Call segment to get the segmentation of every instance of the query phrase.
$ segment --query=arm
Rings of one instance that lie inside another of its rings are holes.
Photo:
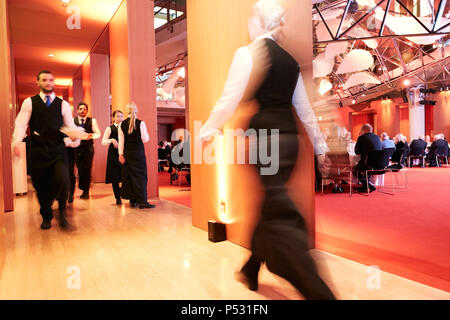
[[[147,143],[149,141],[149,137],[146,125],[144,121],[141,121],[140,126],[141,138],[143,143]]]
[[[96,120],[97,119],[92,118],[92,126],[93,132],[92,139],[96,139],[100,138],[101,134],[100,129],[99,130],[98,124]]]
[[[103,146],[107,146],[111,143],[112,143],[114,139],[110,139],[111,131],[110,127],[107,127],[105,130],[102,140],[102,142],[101,142]]]
[[[229,70],[223,93],[213,109],[208,119],[201,129],[199,134],[199,138],[204,139],[212,136],[230,119],[243,96],[249,80],[253,63],[249,50],[245,47],[241,47],[236,51]]]
[[[292,102],[299,118],[302,122],[314,147],[315,155],[325,154],[328,150],[327,145],[320,131],[317,120],[310,103],[308,97],[301,73],[300,72],[298,79],[296,87],[294,93]]]
[[[61,106],[61,110],[63,119],[63,125],[66,127],[70,127],[74,128],[76,127],[74,121],[72,117],[72,111],[70,106],[68,102],[67,101],[63,101]],[[72,139],[68,137],[63,139],[67,147],[71,147],[74,148],[79,146],[81,141],[80,139]],[[69,141],[68,139],[70,139],[70,143]]]
[[[23,103],[20,111],[18,115],[17,116],[15,123],[15,127],[13,135],[13,144],[16,145],[22,141],[26,134],[26,132],[31,115],[32,111],[32,105],[31,98],[26,98]]]

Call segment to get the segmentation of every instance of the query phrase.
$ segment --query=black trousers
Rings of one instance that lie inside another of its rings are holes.
[[[32,170],[31,175],[32,183],[37,193],[38,200],[40,205],[40,213],[43,219],[50,221],[53,217],[52,210],[52,204],[55,199],[58,201],[60,213],[63,214],[66,208],[66,202],[68,197],[69,179],[68,171],[66,162],[63,160],[59,160],[44,170]]]
[[[279,157],[272,157],[272,161],[278,161],[279,167],[275,174],[266,175],[261,173],[261,168],[267,168],[271,165],[262,165],[260,160],[255,167],[258,171],[264,190],[264,196],[261,213],[261,218],[252,237],[252,255],[242,269],[251,278],[257,278],[259,269],[262,263],[266,263],[268,270],[286,279],[307,299],[321,299],[332,300],[336,298],[325,283],[320,277],[313,259],[309,253],[308,234],[305,221],[287,192],[286,185],[295,166],[298,154],[298,138],[296,134],[279,134],[278,147]],[[269,138],[266,142],[267,150],[271,150],[272,144],[278,141]]]
[[[68,168],[70,184],[69,193],[73,196],[75,189],[76,182],[75,171],[75,165],[76,159],[75,150],[76,149],[68,147],[70,148],[67,148],[68,158]]]
[[[121,189],[118,182],[116,183],[112,183],[113,190],[115,198],[118,200],[121,198]]]
[[[79,189],[84,190],[82,191],[88,192],[90,188],[91,180],[91,174],[94,152],[93,146],[87,146],[85,147],[79,147],[75,149],[75,160],[78,170],[78,180],[79,178],[78,185]],[[74,190],[75,184],[73,181],[73,192]]]

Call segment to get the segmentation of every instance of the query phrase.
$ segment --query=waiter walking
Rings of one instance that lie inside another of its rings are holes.
[[[88,134],[85,139],[81,141],[80,146],[74,150],[75,161],[78,171],[78,186],[83,192],[80,198],[83,199],[89,199],[89,192],[91,181],[91,172],[94,153],[94,139],[98,139],[101,135],[99,128],[95,119],[87,116],[88,112],[88,105],[84,102],[80,102],[77,109],[79,115],[74,120],[75,125],[84,128],[85,132]],[[75,177],[73,173],[73,165],[71,169],[71,187],[69,199],[69,202],[72,202],[75,189]]]
[[[15,129],[13,135],[13,149],[16,156],[21,157],[19,145],[26,134],[27,127],[30,126],[30,173],[33,185],[36,191],[40,206],[40,213],[43,219],[41,229],[51,229],[52,211],[52,203],[56,199],[59,205],[60,226],[64,229],[70,229],[70,225],[66,218],[66,204],[68,195],[69,181],[67,162],[67,153],[66,146],[75,145],[80,142],[64,136],[60,131],[61,127],[75,127],[72,117],[72,113],[69,103],[57,97],[54,92],[54,78],[50,71],[40,71],[37,76],[37,83],[40,89],[40,93],[25,100],[15,122]]]

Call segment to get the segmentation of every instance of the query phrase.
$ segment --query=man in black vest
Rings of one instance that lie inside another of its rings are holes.
[[[54,90],[54,78],[50,71],[40,71],[37,77],[40,94],[27,99],[23,102],[22,107],[16,119],[13,137],[13,148],[15,156],[21,157],[19,144],[26,134],[27,127],[30,126],[30,173],[33,185],[36,191],[40,206],[40,213],[43,218],[41,229],[51,229],[52,211],[52,204],[55,199],[59,202],[60,222],[61,228],[70,229],[71,227],[66,218],[66,203],[68,195],[69,183],[66,146],[75,145],[80,142],[64,136],[60,131],[60,127],[75,127],[72,117],[72,113],[69,103],[55,96]]]
[[[94,139],[98,139],[101,135],[96,120],[87,116],[88,112],[88,105],[84,102],[80,102],[77,109],[78,113],[78,117],[74,118],[75,125],[84,128],[85,132],[88,134],[85,139],[81,141],[80,146],[74,150],[75,161],[78,171],[78,178],[79,176],[78,186],[83,192],[80,198],[83,199],[89,199],[89,192],[91,181],[91,172],[94,153]],[[69,203],[73,202],[73,197],[75,189],[75,177],[72,173],[70,174],[71,180],[71,186],[69,198]],[[73,171],[73,165],[69,170]]]

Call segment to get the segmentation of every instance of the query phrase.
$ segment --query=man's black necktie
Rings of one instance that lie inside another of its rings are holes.
[[[84,119],[81,119],[81,125],[84,129]]]

